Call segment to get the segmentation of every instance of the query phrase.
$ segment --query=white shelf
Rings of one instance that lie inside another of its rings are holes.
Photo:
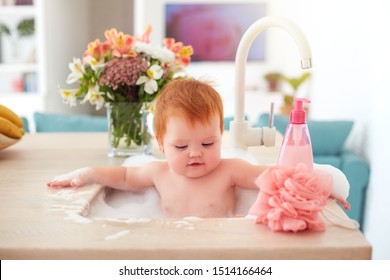
[[[6,22],[9,26],[14,27],[23,19],[27,18],[31,18],[35,17],[36,11],[36,10],[35,6],[0,6],[0,22]]]
[[[38,71],[38,65],[34,63],[3,63],[5,64],[0,64],[0,73],[23,72],[34,72]]]
[[[37,62],[25,63],[22,61],[31,61],[27,52],[20,51],[18,59],[14,60],[10,59],[10,44],[7,37],[3,34],[2,41],[2,63],[0,63],[0,103],[10,108],[19,115],[28,117],[31,121],[33,112],[43,110],[42,75],[41,76],[42,64],[42,58],[38,55],[36,56]],[[0,6],[0,23],[4,23],[10,28],[15,28],[20,21],[24,19],[35,18],[35,33],[33,37],[25,38],[19,42],[19,48],[23,50],[27,50],[27,46],[37,50],[42,46],[42,26],[38,24],[38,16],[41,16],[42,1],[38,0],[34,0],[34,5]],[[27,92],[21,91],[14,87],[13,82],[22,80],[26,89],[26,86],[32,90]]]
[[[40,93],[38,92],[30,92],[22,91],[18,92],[14,91],[16,92],[0,92],[0,100],[12,99],[15,98],[24,98],[30,96],[40,96]]]
[[[24,5],[22,6],[0,6],[0,16],[8,16],[6,17],[12,16],[10,17],[17,16],[30,16],[34,17],[36,12],[35,6],[33,5]]]

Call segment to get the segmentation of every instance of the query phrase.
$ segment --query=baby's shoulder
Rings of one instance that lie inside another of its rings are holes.
[[[227,168],[239,171],[239,169],[249,165],[253,165],[251,163],[245,160],[237,158],[223,158],[225,159],[221,159],[221,165],[225,168]]]
[[[147,170],[155,173],[156,172],[163,172],[167,170],[168,169],[168,165],[166,161],[160,160],[156,161],[154,161],[150,162],[145,165],[145,169],[147,169]]]

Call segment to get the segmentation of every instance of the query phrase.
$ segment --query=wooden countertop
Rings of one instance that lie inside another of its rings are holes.
[[[252,219],[206,219],[185,221],[170,219],[154,219],[140,223],[128,223],[121,221],[93,220],[88,223],[81,223],[69,218],[69,209],[57,208],[59,190],[47,189],[46,182],[55,176],[83,166],[102,166],[122,164],[123,158],[107,158],[107,135],[103,133],[42,133],[26,135],[19,143],[0,152],[0,259],[7,259],[371,259],[371,246],[359,230],[352,230],[330,225],[325,232],[273,233],[265,225],[256,225]],[[87,202],[99,186],[90,186],[73,191]],[[330,208],[344,214],[333,201],[329,201]],[[73,205],[75,201],[69,201],[69,208]]]

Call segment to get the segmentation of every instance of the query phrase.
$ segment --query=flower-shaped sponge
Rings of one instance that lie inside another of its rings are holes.
[[[289,167],[279,166],[271,167],[262,173],[255,182],[260,190],[256,201],[252,206],[248,213],[257,216],[256,223],[262,223],[267,225],[273,231],[291,231],[295,232],[307,229],[322,231],[325,229],[325,223],[318,214],[326,207],[328,197],[332,197],[333,183],[332,175],[326,172],[318,170],[311,170],[303,164],[299,164],[295,167]]]

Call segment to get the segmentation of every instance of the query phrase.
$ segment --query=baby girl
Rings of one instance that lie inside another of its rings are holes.
[[[140,167],[88,167],[79,169],[55,178],[48,183],[48,187],[79,187],[90,184],[99,184],[121,190],[137,191],[150,187],[155,187],[160,195],[162,207],[168,217],[182,217],[186,216],[209,217],[225,217],[231,215],[235,208],[235,187],[257,188],[255,182],[257,178],[267,167],[254,165],[244,160],[234,158],[226,159],[221,159],[221,145],[224,121],[223,104],[220,96],[208,83],[189,78],[181,78],[171,82],[164,87],[156,102],[154,122],[156,138],[160,151],[165,155],[165,160],[152,162]]]

